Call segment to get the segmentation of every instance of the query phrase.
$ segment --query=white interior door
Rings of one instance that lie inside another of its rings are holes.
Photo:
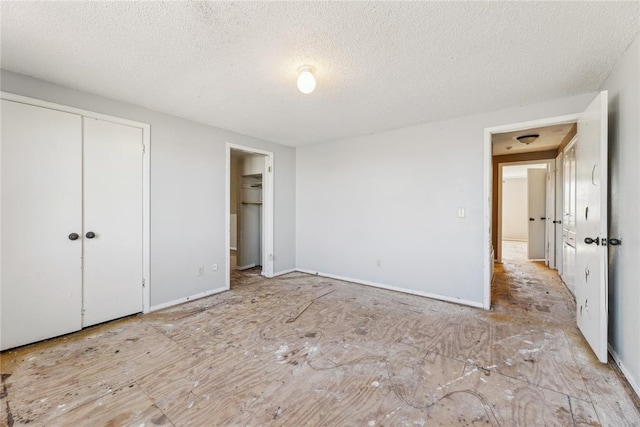
[[[547,166],[546,194],[545,231],[545,264],[552,269],[556,269],[555,236],[555,229],[554,225],[555,215],[555,160],[551,160]]]
[[[82,130],[80,116],[2,99],[1,120],[1,234],[1,335],[0,350],[10,348],[75,331],[81,329],[81,255],[82,251],[81,226],[81,158]],[[71,240],[75,232],[79,237]]]
[[[557,156],[555,163],[555,196],[553,228],[555,236],[555,266],[559,274],[563,275],[563,227],[562,223],[563,215],[563,162],[562,153]]]
[[[607,289],[607,200],[608,192],[607,169],[607,92],[603,91],[594,100],[580,117],[578,122],[576,154],[576,284],[577,321],[578,326],[600,361],[607,363],[607,332],[608,312]]]
[[[537,169],[529,168],[527,171],[528,213],[529,217],[528,232],[528,258],[539,260],[545,259],[545,240],[546,200],[547,169]]]
[[[143,142],[142,129],[85,117],[83,121],[84,135],[84,203],[83,234],[84,242],[83,287],[84,294],[83,323],[84,327],[143,311],[142,281],[143,277],[142,226],[143,189],[142,170]]]
[[[575,284],[576,270],[575,263],[576,241],[576,167],[575,156],[577,135],[563,151],[563,214],[562,218],[563,248],[563,258],[562,279],[570,291],[575,297]]]

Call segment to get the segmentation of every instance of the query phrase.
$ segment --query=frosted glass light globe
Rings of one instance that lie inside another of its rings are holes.
[[[303,66],[299,68],[299,75],[297,79],[297,86],[300,91],[304,94],[308,94],[314,91],[316,86],[316,82],[315,78],[313,74],[313,68],[309,66]]]

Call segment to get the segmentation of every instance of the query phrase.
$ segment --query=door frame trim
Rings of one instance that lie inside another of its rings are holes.
[[[503,168],[507,166],[528,165],[544,164],[549,165],[552,159],[543,160],[528,160],[512,162],[504,162],[498,163],[498,170],[497,201],[497,228],[496,232],[498,245],[501,245],[502,239],[502,224],[503,220],[502,216],[503,198]],[[496,262],[502,262],[502,251],[500,247],[494,248],[495,252]]]
[[[571,114],[540,119],[484,128],[484,139],[483,152],[484,156],[483,177],[483,217],[484,221],[483,226],[483,280],[484,285],[483,290],[483,308],[488,311],[491,307],[491,290],[493,257],[492,256],[492,175],[493,168],[492,163],[493,154],[492,151],[492,134],[499,133],[517,131],[537,127],[577,122],[580,114]]]
[[[92,111],[11,93],[0,91],[0,99],[21,103],[25,104],[64,112],[138,128],[142,130],[144,149],[142,157],[143,189],[142,205],[143,209],[142,221],[143,263],[142,279],[144,284],[140,283],[143,287],[142,310],[143,313],[148,313],[150,309],[150,291],[151,287],[150,268],[150,157],[151,151],[150,124],[99,113]]]
[[[225,251],[225,289],[230,290],[230,242],[231,232],[230,228],[231,220],[230,212],[231,200],[231,193],[230,189],[231,181],[231,151],[235,150],[253,154],[257,154],[265,156],[265,161],[263,179],[262,230],[262,238],[263,242],[262,251],[263,266],[262,275],[268,278],[274,277],[274,171],[274,154],[273,152],[227,142],[225,149],[226,172],[225,175]]]

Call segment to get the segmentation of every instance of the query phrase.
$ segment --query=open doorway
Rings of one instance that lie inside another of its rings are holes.
[[[502,262],[503,254],[502,242],[504,230],[503,217],[506,208],[503,199],[503,186],[506,184],[511,193],[518,192],[512,197],[517,197],[519,203],[517,207],[521,216],[516,219],[520,231],[510,230],[511,235],[517,234],[518,238],[509,240],[521,240],[527,242],[527,258],[542,261],[552,269],[557,269],[560,259],[561,246],[557,238],[556,230],[561,229],[562,200],[561,196],[563,191],[561,170],[562,162],[558,160],[569,144],[574,140],[577,130],[575,119],[560,118],[563,122],[540,126],[523,127],[517,130],[499,131],[492,132],[489,138],[492,176],[491,187],[490,221],[492,256],[490,261]],[[505,182],[510,178],[519,178],[520,180]],[[532,239],[527,238],[532,232]],[[515,212],[515,208],[507,211]]]
[[[546,218],[548,191],[553,189],[547,189],[547,175],[551,169],[549,162],[534,161],[514,164],[510,163],[500,164],[501,176],[499,193],[502,207],[499,217],[501,254],[503,260],[521,260],[542,261],[548,265],[550,260],[553,256],[552,252],[546,248],[553,243],[548,241]]]
[[[499,163],[504,163],[506,158],[512,161],[548,160],[556,165],[548,175],[548,185],[556,189],[545,217],[547,239],[554,242],[555,252],[552,257],[547,253],[545,261],[552,268],[547,269],[559,282],[559,276],[553,268],[562,270],[562,278],[573,276],[574,280],[572,306],[575,314],[574,319],[583,335],[601,362],[607,363],[607,262],[609,245],[619,245],[621,241],[617,238],[610,239],[607,235],[607,204],[608,200],[607,147],[608,93],[604,91],[598,94],[583,112],[576,114],[494,127],[485,129],[484,148],[485,243],[484,250],[484,308],[491,310],[494,270],[499,268],[502,258],[498,222],[500,196],[496,186],[499,181]],[[574,198],[574,212],[562,201],[563,209],[559,209],[559,200],[564,200],[566,179],[561,169],[566,166],[563,157],[570,157],[572,142],[575,146],[574,177],[574,190],[568,185],[569,196]],[[555,126],[568,127],[575,130],[575,134],[567,133],[559,143],[546,147],[535,142],[541,140],[541,133]],[[575,217],[575,232],[573,236],[575,251],[562,250],[570,242],[571,236],[565,217]],[[540,295],[531,295],[530,306],[536,305]],[[570,288],[560,282],[568,295]],[[526,280],[521,283],[525,287],[529,285]],[[526,271],[523,275],[531,275],[532,271]],[[571,256],[575,262],[571,266]]]
[[[508,313],[517,313],[537,321],[556,321],[571,325],[575,320],[575,301],[556,270],[558,265],[561,242],[556,239],[556,230],[561,228],[561,216],[556,208],[557,194],[562,191],[562,179],[557,179],[557,159],[576,135],[576,123],[569,122],[544,126],[526,127],[517,131],[497,132],[492,135],[492,163],[495,175],[493,187],[494,205],[492,216],[495,225],[493,239],[495,251],[494,267],[496,274],[491,287],[492,308],[497,312]]]
[[[577,128],[574,120],[560,123],[553,123],[543,126],[524,127],[520,129],[491,133],[491,148],[493,172],[492,242],[494,256],[491,261],[499,271],[512,273],[516,276],[528,275],[531,285],[538,280],[538,286],[516,286],[517,290],[490,288],[495,297],[506,297],[510,303],[519,304],[524,302],[533,307],[543,307],[533,301],[546,299],[555,292],[559,296],[565,294],[564,286],[556,271],[561,264],[562,242],[557,239],[562,222],[561,214],[565,206],[558,210],[557,203],[563,190],[562,179],[558,179],[558,159],[576,135]],[[560,289],[545,289],[541,277],[555,278]]]
[[[501,264],[509,262],[508,268],[518,274],[547,275],[546,269],[552,270],[555,278],[563,267],[563,242],[562,235],[563,214],[566,210],[564,197],[564,176],[562,172],[562,155],[574,144],[577,131],[576,119],[559,118],[563,121],[540,126],[523,127],[516,130],[498,131],[491,133],[491,149],[493,174],[492,233],[492,244],[494,256],[491,262]],[[532,263],[538,264],[535,269]]]
[[[227,268],[226,281],[228,290],[236,282],[251,277],[262,276],[273,277],[273,153],[227,143],[227,245]]]

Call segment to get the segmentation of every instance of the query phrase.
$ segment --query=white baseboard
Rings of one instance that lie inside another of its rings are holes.
[[[296,268],[295,270],[299,272],[350,282],[374,287],[389,290],[415,295],[434,299],[473,307],[483,309],[484,307],[482,302],[478,302],[444,296],[436,294],[413,290],[369,281],[350,278],[304,269]]]
[[[236,266],[236,270],[244,270],[249,269],[257,266],[256,265],[255,263],[251,263],[253,264],[249,264],[242,266]]]
[[[150,307],[149,313],[151,312],[159,310],[180,304],[198,299],[205,297],[223,292],[228,290],[228,288],[224,287],[223,288],[219,288],[211,290],[206,291],[198,294],[187,297],[181,298],[171,301]]]
[[[278,272],[274,273],[271,278],[281,276],[287,274],[298,271],[297,269],[293,268],[291,269],[285,270]]]
[[[622,361],[610,344],[608,344],[608,348],[609,352],[616,363],[620,370],[623,374],[638,397],[640,397],[640,387],[637,381],[635,380]]]

